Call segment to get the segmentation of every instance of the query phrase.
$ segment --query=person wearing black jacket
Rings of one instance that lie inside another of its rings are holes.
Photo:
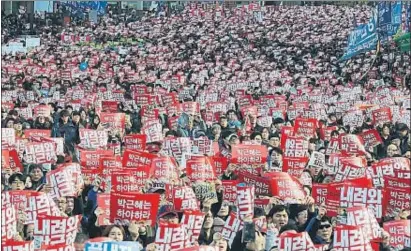
[[[56,112],[56,117],[54,120],[54,124],[52,130],[52,137],[62,137],[64,138],[65,150],[68,152],[70,156],[72,156],[74,161],[78,160],[78,159],[75,155],[75,145],[80,143],[79,130],[78,126],[74,125],[69,116],[70,116],[70,112],[68,110],[64,110],[59,113],[58,115]]]

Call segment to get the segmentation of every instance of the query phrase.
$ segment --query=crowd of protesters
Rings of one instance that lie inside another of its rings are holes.
[[[50,204],[59,209],[56,215],[64,217],[82,216],[74,239],[63,243],[83,251],[85,243],[99,237],[104,241],[120,241],[137,242],[140,249],[161,250],[157,231],[161,224],[180,224],[185,210],[177,209],[169,190],[169,185],[190,188],[196,183],[186,171],[187,159],[177,157],[165,142],[183,138],[194,145],[194,141],[210,142],[211,150],[203,153],[213,164],[215,179],[205,181],[214,188],[215,199],[198,199],[203,219],[199,236],[182,248],[208,246],[217,250],[339,250],[336,230],[344,223],[348,208],[339,208],[337,216],[329,213],[328,201],[318,202],[317,186],[368,178],[372,185],[370,189],[385,191],[383,199],[392,191],[403,192],[410,189],[410,182],[401,187],[384,183],[377,187],[375,178],[391,180],[390,173],[398,173],[393,168],[382,174],[372,173],[379,164],[404,163],[400,172],[410,175],[411,142],[409,129],[411,76],[410,53],[398,52],[390,42],[382,46],[379,52],[373,51],[359,55],[345,63],[339,61],[347,45],[347,38],[354,25],[368,22],[372,9],[368,6],[261,6],[251,3],[243,7],[228,9],[218,5],[188,4],[182,12],[165,14],[166,8],[136,20],[133,9],[120,15],[109,11],[95,24],[37,27],[42,44],[25,54],[2,55],[2,206],[14,204],[6,199],[16,190],[37,191],[52,198]],[[46,181],[49,173],[72,163],[80,163],[82,174],[87,172],[82,152],[108,150],[125,164],[126,136],[147,134],[145,147],[133,150],[152,154],[159,158],[169,157],[175,169],[161,180],[150,175],[143,186],[134,192],[160,195],[157,222],[131,221],[126,224],[99,224],[104,213],[97,199],[100,194],[113,194],[113,187],[109,191],[103,175],[91,179],[87,174],[73,196],[50,196],[57,186]],[[245,241],[249,229],[237,229],[232,238],[222,231],[233,213],[239,214],[239,204],[224,199],[226,181],[238,181],[240,187],[250,188],[243,172],[255,179],[273,177],[278,173],[289,173],[294,184],[303,190],[304,196],[285,198],[272,189],[270,194],[253,193],[253,200],[268,199],[262,207],[253,205],[253,212],[241,220],[243,226],[252,221],[256,227],[251,241]],[[378,220],[379,235],[375,240],[363,235],[362,250],[411,250],[409,223],[400,243],[383,225],[393,221],[410,220],[410,194],[408,190],[402,204],[394,210],[384,205],[384,216],[368,211],[369,217]],[[16,232],[9,240],[2,235],[2,240],[12,246],[24,241],[36,239],[36,223],[28,223],[24,208],[16,210]],[[62,142],[62,150],[54,150],[56,160],[40,162],[28,157],[28,145],[41,142]],[[238,146],[248,146],[252,149],[262,149],[266,156],[255,156],[256,162],[244,167],[240,160]],[[82,131],[106,132],[105,142],[97,142],[98,147],[91,147]],[[331,163],[334,156],[353,160],[357,172],[347,171],[347,165]],[[303,160],[304,171],[291,173],[290,158]],[[286,140],[293,137],[303,140],[302,149],[290,148]],[[308,239],[293,241],[286,248],[285,239],[307,232]],[[124,114],[124,120],[107,123],[108,114]],[[313,122],[314,133],[304,132],[302,121]],[[311,161],[318,154],[325,156],[322,164],[313,165]],[[39,130],[48,131],[50,135],[26,135]],[[228,161],[217,171],[215,159]],[[349,142],[349,148],[343,147],[348,136],[356,139]],[[373,141],[366,138],[367,132],[375,132]],[[199,155],[192,146],[186,154]],[[10,28],[1,34],[10,37]],[[358,247],[351,243],[347,246],[353,250]],[[40,250],[58,250],[43,246]],[[9,26],[18,21],[9,19]],[[18,158],[11,158],[14,149]],[[153,123],[161,127],[152,129]],[[301,157],[293,151],[303,152]],[[6,226],[2,216],[2,228]],[[12,128],[14,135],[7,134]]]

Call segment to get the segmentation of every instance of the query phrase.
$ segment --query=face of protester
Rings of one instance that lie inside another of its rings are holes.
[[[408,130],[401,130],[399,134],[401,136],[399,137],[403,137],[402,138],[407,136],[408,134]]]
[[[73,116],[73,119],[72,119],[74,123],[78,123],[80,120],[80,116],[78,115]]]
[[[257,143],[261,144],[262,142],[262,137],[260,135],[257,135],[257,137],[256,135],[254,139]]]
[[[219,135],[221,132],[221,128],[217,126],[213,127],[212,131],[213,135]]]
[[[32,181],[38,182],[36,181],[38,181],[43,177],[43,173],[40,168],[34,168],[30,174]]]
[[[34,224],[28,224],[27,227],[26,232],[26,236],[24,237],[28,240],[29,240],[33,239],[34,235],[33,237],[34,233]]]
[[[14,128],[14,122],[15,121],[9,120],[6,125],[7,128]]]
[[[298,225],[303,225],[307,222],[308,216],[308,211],[306,210],[299,212],[296,218],[295,219]]]
[[[67,208],[67,199],[65,197],[61,197],[57,199],[56,202],[57,205],[60,211],[61,212],[65,212]]]
[[[223,129],[224,128],[228,126],[228,123],[227,118],[221,118],[220,121],[220,125]]]
[[[25,182],[21,180],[17,177],[16,176],[15,181],[14,179],[10,185],[11,185],[11,190],[24,190],[25,186]]]
[[[31,189],[32,185],[31,177],[29,176],[26,177],[25,186],[27,189]]]
[[[14,123],[14,128],[16,131],[20,131],[24,128],[22,128],[22,124],[21,123],[17,123],[15,125]]]
[[[250,122],[251,124],[255,124],[257,121],[257,117],[255,116],[250,115],[249,118],[250,118]]]
[[[317,232],[317,235],[326,241],[329,242],[331,238],[332,230],[332,226],[330,222],[326,221],[327,222],[321,222],[321,223]]]
[[[386,137],[390,135],[390,129],[386,126],[384,126],[382,130],[382,131],[383,136],[387,136]]]
[[[80,114],[80,116],[81,120],[85,121],[87,118],[86,112],[84,111],[83,110]]]
[[[62,116],[62,119],[64,123],[67,123],[69,119],[69,116]]]
[[[45,124],[45,117],[43,116],[39,116],[38,119],[39,119],[39,123],[43,124],[44,122]]]
[[[388,144],[387,151],[387,155],[388,157],[392,157],[396,154],[398,153],[398,147],[396,145],[392,144],[390,144],[389,146]]]
[[[67,197],[66,199],[67,203],[66,208],[66,213],[71,213],[74,209],[74,198],[70,197]]]
[[[279,147],[280,145],[280,138],[276,137],[271,137],[269,143],[270,141],[270,144],[274,147]]]
[[[123,233],[122,233],[121,229],[117,227],[113,227],[108,234],[108,238],[109,238],[115,241],[123,241],[124,239]]]
[[[203,227],[205,229],[211,229],[213,225],[214,221],[213,217],[211,212],[210,211],[206,214]]]
[[[269,132],[267,128],[264,128],[262,132],[262,139],[267,140],[268,140],[269,136]]]
[[[288,222],[288,213],[284,210],[285,211],[281,211],[274,214],[272,219],[272,223],[277,226],[281,227],[287,224]]]
[[[167,214],[169,215],[165,215],[162,219],[166,222],[174,224],[178,224],[179,222],[179,220],[178,215],[174,214]]]
[[[236,121],[237,119],[237,117],[235,113],[234,112],[230,112],[229,114],[228,112],[228,120],[232,121]]]
[[[221,206],[220,210],[218,211],[217,216],[222,217],[224,217],[228,215],[229,213],[229,206],[228,202],[224,201]]]
[[[219,248],[218,249],[219,251],[223,251],[227,250],[228,244],[226,240],[222,238],[218,239],[220,240],[214,240],[215,242],[215,246]]]
[[[95,117],[93,121],[95,123],[93,124],[97,124],[96,125],[100,123],[99,117]]]
[[[271,155],[271,163],[275,165],[277,165],[281,164],[282,160],[282,155],[278,153],[275,151],[273,151]]]

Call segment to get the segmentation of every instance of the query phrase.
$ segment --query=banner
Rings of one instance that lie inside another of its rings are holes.
[[[89,242],[85,243],[84,250],[87,251],[112,251],[116,250],[127,251],[141,251],[140,246],[138,242],[126,241],[117,242],[113,241],[106,241],[102,242]]]
[[[145,150],[146,148],[146,144],[147,136],[142,134],[132,134],[130,135],[126,135],[124,138],[124,144],[126,149],[135,150]]]
[[[255,187],[251,186],[245,186],[244,184],[240,184],[238,185],[237,186],[237,196],[236,201],[237,211],[239,219],[244,220],[246,217],[251,216],[252,218],[254,211]]]
[[[30,142],[25,145],[25,150],[24,159],[26,163],[38,164],[45,163],[53,163],[57,161],[56,149],[56,145],[54,142],[50,142],[34,143]]]
[[[373,250],[367,236],[363,232],[361,227],[359,226],[339,225],[334,228],[333,247],[338,250],[358,250],[371,251]]]
[[[193,156],[192,158],[186,161],[186,172],[187,176],[192,182],[201,181],[212,181],[216,179],[215,167],[214,167],[212,162],[209,157],[203,156]]]
[[[185,226],[184,224],[175,224],[163,222],[160,221],[158,228],[157,228],[155,241],[156,247],[156,251],[165,251],[181,249],[185,247],[188,239],[188,237]]]
[[[232,148],[232,156],[231,163],[238,164],[247,164],[264,163],[267,161],[268,151],[266,147],[261,145],[234,145]]]
[[[8,240],[10,241],[2,242],[2,251],[23,251],[34,251],[34,241],[20,241]]]
[[[199,241],[198,240],[202,227],[205,217],[204,213],[199,211],[195,211],[185,210],[183,214],[183,216],[181,222],[185,227],[187,232],[187,238],[188,242],[185,246],[190,246],[195,243]]]
[[[24,129],[24,135],[27,137],[25,138],[36,137],[51,137],[51,130],[32,129],[26,129],[25,131]]]
[[[349,34],[348,45],[346,49],[345,53],[340,60],[342,61],[347,60],[363,52],[369,51],[375,49],[376,49],[378,39],[377,32],[377,12],[374,10],[372,16],[367,24],[362,24],[356,27],[356,29]]]
[[[78,146],[82,148],[89,149],[93,149],[104,148],[107,146],[108,140],[108,135],[107,131],[101,130],[96,130],[79,128],[79,133],[81,142]]]
[[[81,218],[79,215],[70,217],[65,217],[45,215],[38,215],[37,219],[34,223],[34,247],[39,248],[43,245],[49,245],[68,244],[66,245],[74,244],[75,237],[78,231]]]
[[[156,223],[157,212],[159,207],[160,198],[160,194],[150,194],[128,193],[111,193],[110,204],[110,211],[112,212],[110,215],[110,222],[117,224],[127,225],[132,221],[151,221],[151,225],[154,226]]]

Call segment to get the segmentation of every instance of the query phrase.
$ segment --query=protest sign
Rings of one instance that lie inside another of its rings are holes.
[[[34,223],[34,247],[39,248],[43,245],[73,244],[77,233],[81,218],[81,216],[77,216],[67,217],[44,215],[38,215],[37,219]]]
[[[286,251],[303,250],[314,250],[315,248],[313,243],[310,237],[307,232],[297,233],[292,233],[289,231],[284,233],[279,236],[279,246],[280,250]]]
[[[150,194],[128,193],[116,193],[112,192],[110,199],[110,222],[119,224],[126,225],[132,221],[150,221],[152,226],[156,223],[156,219],[160,198],[160,194]]]
[[[16,205],[12,205],[7,207],[2,207],[1,222],[1,239],[2,243],[8,240],[13,240],[13,239],[17,233],[18,235],[17,228],[17,223],[18,217],[17,219],[18,214],[17,207]]]
[[[203,222],[205,218],[205,214],[199,211],[184,210],[183,216],[181,222],[185,227],[187,232],[187,236],[188,242],[186,246],[191,246],[193,243],[197,242],[202,228]]]
[[[223,201],[227,201],[233,203],[236,201],[237,195],[237,187],[238,181],[234,180],[224,180],[222,181],[223,193]]]
[[[141,250],[140,246],[138,242],[122,241],[119,242],[106,240],[108,241],[100,242],[89,242],[85,243],[84,250],[87,251],[104,251],[113,250],[132,251],[139,251]]]
[[[102,213],[97,218],[97,222],[99,226],[111,225],[110,218],[110,199],[111,195],[109,194],[98,194],[97,197],[97,205],[100,210]]]
[[[294,132],[296,136],[302,136],[306,138],[310,138],[316,135],[316,131],[318,123],[318,122],[316,119],[312,118],[307,119],[303,118],[297,118],[295,121],[294,128]]]
[[[145,152],[138,150],[134,150],[126,149],[124,152],[122,162],[122,166],[125,168],[149,168],[151,165],[156,155]]]
[[[208,200],[213,203],[218,202],[217,195],[215,187],[215,184],[211,182],[197,182],[192,184],[192,187],[197,199],[201,201]]]
[[[107,131],[101,130],[97,130],[79,128],[79,134],[81,143],[78,146],[85,149],[94,149],[105,148],[107,145],[108,139],[108,135]]]
[[[175,250],[180,249],[186,247],[187,241],[189,237],[186,228],[184,224],[177,224],[162,222],[161,221],[156,231],[156,235],[155,242],[157,251],[162,251]]]
[[[364,144],[365,149],[369,149],[371,147],[375,147],[382,143],[383,143],[382,139],[379,133],[376,129],[371,129],[373,130],[368,130],[361,133],[360,136]]]
[[[2,149],[7,149],[10,147],[15,146],[16,142],[16,139],[15,132],[14,128],[1,128],[1,135],[2,135],[1,139]]]
[[[179,176],[178,172],[177,163],[171,158],[167,156],[158,156],[153,159],[151,165],[150,172],[150,176],[154,179],[168,183],[170,183],[175,180],[177,180]]]
[[[393,220],[395,221],[384,222],[383,227],[383,228],[390,236],[390,245],[394,248],[401,248],[405,247],[406,241],[406,239],[410,237],[411,236],[410,229],[410,221],[408,220]]]
[[[53,163],[57,161],[56,150],[56,144],[53,142],[43,142],[39,143],[27,143],[25,146],[25,152],[24,159],[26,163],[32,163],[36,164],[45,163]]]
[[[365,153],[364,143],[361,137],[357,135],[351,134],[340,134],[339,139],[339,145],[341,152],[346,153],[351,155],[356,154],[357,154],[361,155]]]
[[[101,113],[100,116],[100,123],[103,127],[103,128],[111,130],[114,129],[120,129],[124,130],[125,128],[125,113]]]
[[[163,141],[162,126],[159,122],[154,122],[156,123],[152,123],[149,125],[144,125],[141,130],[141,133],[147,136],[146,142],[148,143],[155,142],[159,142]]]
[[[9,240],[2,243],[2,250],[7,251],[16,251],[20,250],[29,251],[33,251],[35,250],[34,245],[34,241],[21,241]]]
[[[263,146],[253,145],[235,145],[232,149],[232,156],[231,163],[240,164],[248,164],[261,163],[265,163],[266,161],[266,157],[268,154],[267,148]]]
[[[281,149],[283,150],[285,158],[286,157],[305,157],[308,151],[308,141],[303,138],[304,137],[298,136],[293,136],[283,135],[281,139]]]
[[[222,233],[224,239],[228,241],[230,246],[231,246],[238,231],[240,231],[243,227],[243,221],[236,216],[238,215],[234,212],[231,212],[226,221],[221,233]]]
[[[126,149],[135,150],[145,150],[146,148],[146,140],[147,136],[146,135],[138,134],[129,134],[131,135],[126,135],[124,138],[124,144]]]
[[[252,186],[246,186],[243,184],[238,184],[237,187],[237,196],[236,201],[237,211],[239,219],[243,220],[248,217],[251,216],[252,218],[254,211],[255,188]]]
[[[305,198],[305,193],[300,183],[297,178],[291,176],[287,173],[279,172],[274,172],[266,174],[269,177],[270,187],[273,196],[277,196],[283,200],[289,199],[296,200],[300,200]]]
[[[196,196],[192,188],[187,186],[184,186],[180,187],[178,186],[173,188],[173,199],[174,208],[177,210],[191,210],[195,211],[200,209],[199,204],[196,198]]]
[[[186,161],[186,170],[187,176],[190,180],[194,182],[197,181],[211,181],[216,179],[215,167],[209,157],[199,156],[193,156],[192,158]]]
[[[80,153],[80,163],[83,168],[92,169],[96,169],[100,167],[100,158],[103,156],[113,156],[113,152],[109,150],[81,150]]]
[[[333,248],[340,249],[344,249],[353,250],[357,249],[364,250],[373,250],[367,236],[365,234],[360,226],[341,225],[335,227],[334,233],[333,244]]]
[[[358,226],[362,227],[365,237],[369,239],[369,241],[375,240],[376,242],[382,238],[382,232],[380,227],[371,209],[367,209],[366,207],[362,206],[356,206],[354,207],[350,207],[346,209],[347,217],[347,225]]]
[[[68,168],[62,167],[51,171],[47,173],[46,178],[46,182],[52,187],[51,191],[46,194],[49,196],[53,199],[55,199],[63,197],[68,197],[75,196],[77,191],[74,189],[76,188],[71,181],[72,181],[72,177],[73,177],[71,172],[69,172]]]

